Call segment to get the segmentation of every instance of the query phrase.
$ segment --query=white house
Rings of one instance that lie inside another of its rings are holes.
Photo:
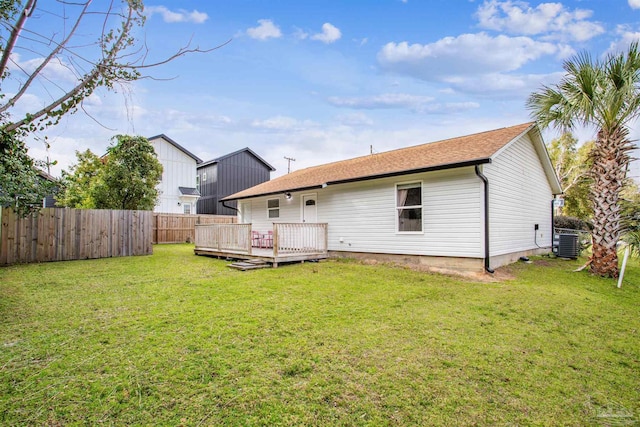
[[[200,195],[197,189],[197,165],[203,161],[163,133],[147,139],[153,146],[159,160],[163,167],[162,179],[158,187],[160,193],[159,200],[153,212],[196,214],[196,203]]]
[[[312,222],[327,223],[327,245],[330,255],[373,258],[420,263],[431,267],[461,270],[488,270],[515,261],[521,256],[550,250],[552,243],[552,198],[562,191],[537,126],[533,122],[519,125],[347,160],[299,170],[229,196],[225,200],[238,200],[240,223],[252,223],[252,230],[271,231],[274,222]]]

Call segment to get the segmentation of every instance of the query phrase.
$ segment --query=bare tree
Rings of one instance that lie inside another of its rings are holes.
[[[169,62],[186,54],[208,52],[222,46],[228,42],[210,49],[193,48],[188,43],[169,56],[155,61],[149,61],[149,51],[145,43],[136,38],[136,29],[142,27],[145,21],[143,2],[139,0],[78,1],[68,0],[47,1],[41,6],[37,0],[0,0],[0,41],[2,52],[0,59],[0,115],[3,131],[11,133],[18,131],[22,135],[56,124],[64,114],[71,113],[82,107],[82,102],[100,86],[112,90],[116,85],[148,77],[146,70]],[[48,95],[42,107],[28,113],[18,113],[16,105],[32,91]],[[65,79],[55,79],[48,76],[52,70],[63,71]],[[21,63],[20,59],[25,53],[32,57],[28,64]],[[88,40],[89,33],[97,33],[95,40]],[[12,90],[8,96],[7,85]]]

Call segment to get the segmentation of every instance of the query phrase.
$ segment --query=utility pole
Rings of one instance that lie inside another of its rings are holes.
[[[291,158],[286,156],[284,156],[284,160],[285,158],[288,162],[288,172],[286,173],[290,173],[291,160],[292,161],[296,161],[296,159],[295,158]]]

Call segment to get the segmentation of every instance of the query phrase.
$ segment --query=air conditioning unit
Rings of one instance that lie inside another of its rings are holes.
[[[554,243],[557,242],[557,246],[556,255],[561,258],[568,258],[575,259],[578,257],[579,253],[578,234],[573,234],[562,233],[557,235],[557,239],[554,239]]]

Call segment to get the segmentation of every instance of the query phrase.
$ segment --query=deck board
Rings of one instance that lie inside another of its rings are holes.
[[[234,251],[227,251],[223,250],[219,251],[216,249],[200,247],[196,247],[193,252],[197,255],[210,256],[238,260],[250,260],[257,259],[272,264],[275,268],[279,263],[298,262],[323,259],[329,258],[327,253],[309,252],[305,252],[292,254],[288,254],[275,256],[272,249],[256,248],[252,248],[251,254]]]

